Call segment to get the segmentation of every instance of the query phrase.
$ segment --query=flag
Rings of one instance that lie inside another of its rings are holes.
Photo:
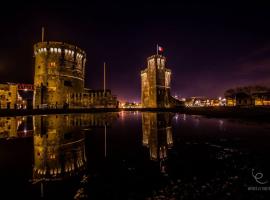
[[[163,52],[164,51],[163,47],[162,47],[157,44],[157,56],[159,52]]]
[[[163,47],[159,46],[158,47],[158,51],[163,52]]]

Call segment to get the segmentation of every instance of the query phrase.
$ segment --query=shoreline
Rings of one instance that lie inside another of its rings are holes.
[[[0,110],[0,117],[18,116],[35,115],[63,114],[89,113],[112,112],[130,111],[147,112],[169,112],[185,114],[194,115],[202,115],[207,117],[224,118],[239,118],[250,119],[254,119],[270,120],[270,106],[266,107],[192,107],[170,108],[159,109],[153,108],[99,108],[77,109],[41,109],[17,110],[11,109],[7,110],[7,109]]]

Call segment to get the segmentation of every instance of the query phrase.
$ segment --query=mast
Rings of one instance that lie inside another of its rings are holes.
[[[40,41],[44,42],[44,27],[42,27],[42,40]]]
[[[104,155],[106,159],[107,156],[107,128],[106,123],[105,121],[104,130]]]
[[[104,95],[106,91],[106,64],[104,61],[104,80],[103,84],[104,88]]]

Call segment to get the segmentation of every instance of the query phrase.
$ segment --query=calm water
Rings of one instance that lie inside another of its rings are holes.
[[[0,118],[0,176],[1,188],[0,199],[127,199],[266,199],[270,193],[270,164],[269,160],[270,146],[270,124],[237,120],[208,118],[183,114],[159,113],[120,112],[116,113],[57,115]]]

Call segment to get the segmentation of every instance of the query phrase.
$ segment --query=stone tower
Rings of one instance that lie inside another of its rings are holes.
[[[51,107],[61,107],[65,104],[68,104],[69,97],[71,93],[78,93],[83,92],[84,88],[85,69],[86,57],[86,53],[82,50],[76,46],[61,42],[40,42],[34,45],[35,68],[34,83],[34,97],[33,104],[34,108],[39,108],[42,104],[46,104]]]
[[[145,70],[141,71],[141,97],[142,107],[145,108],[165,108],[172,107],[170,100],[172,98],[170,94],[171,70],[167,69],[166,66],[166,59],[164,56],[160,55],[153,55],[153,56],[147,58],[147,67]]]

